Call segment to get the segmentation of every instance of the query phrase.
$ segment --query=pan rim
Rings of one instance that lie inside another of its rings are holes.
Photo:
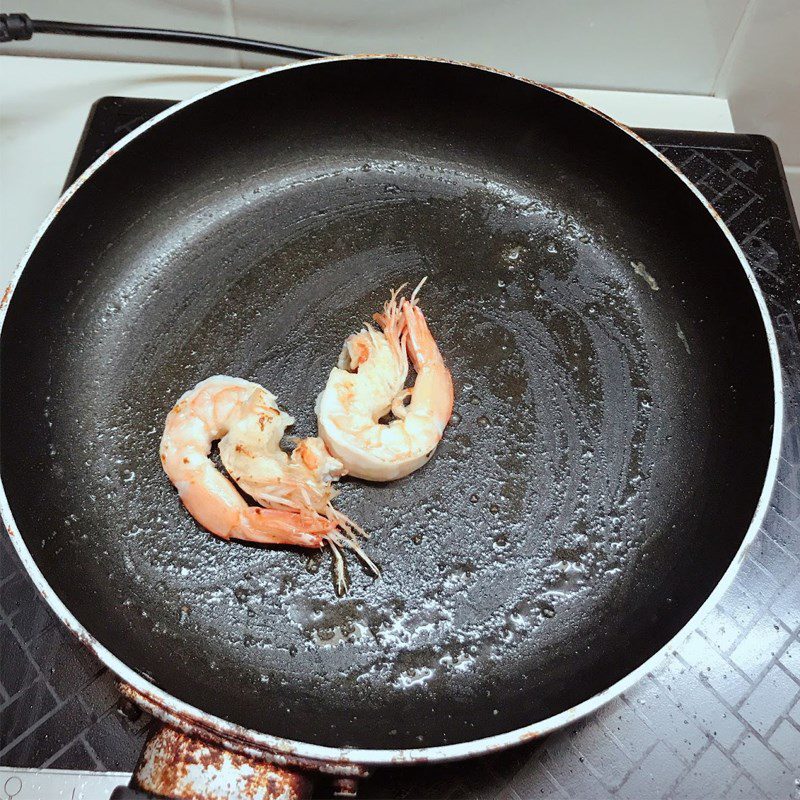
[[[163,721],[179,727],[208,732],[229,739],[232,748],[278,755],[286,761],[320,765],[335,763],[337,768],[450,761],[477,756],[539,738],[593,713],[634,685],[692,633],[729,587],[756,536],[766,514],[776,480],[783,430],[784,402],[780,359],[774,327],[758,282],[742,250],[715,209],[686,176],[660,152],[626,126],[602,112],[564,92],[507,71],[456,60],[398,54],[361,54],[337,56],[283,65],[240,76],[171,106],[131,132],[89,166],[63,194],[38,230],[17,267],[0,303],[0,338],[4,329],[7,311],[20,278],[39,241],[63,207],[81,187],[107,160],[151,127],[197,101],[244,82],[259,79],[285,70],[307,68],[331,62],[362,60],[414,60],[474,69],[514,79],[560,96],[611,123],[653,154],[685,184],[716,222],[741,264],[759,309],[770,355],[774,403],[773,434],[764,482],[751,522],[731,563],[705,601],[675,635],[641,665],[603,691],[558,714],[514,730],[484,738],[452,744],[408,749],[378,749],[322,746],[284,738],[246,728],[206,712],[169,694],[132,669],[106,648],[77,620],[46,580],[18,531],[3,485],[0,478],[0,512],[12,544],[38,591],[63,624],[144,702],[148,710]]]

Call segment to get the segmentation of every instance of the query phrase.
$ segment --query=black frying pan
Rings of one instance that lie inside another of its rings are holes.
[[[119,672],[125,664],[169,695],[226,721],[307,744],[389,750],[457,745],[549,721],[623,681],[669,641],[706,601],[757,524],[773,440],[776,355],[753,277],[723,226],[674,170],[626,130],[550,90],[492,72],[443,62],[371,57],[322,62],[250,78],[169,112],[101,164],[44,227],[12,294],[2,332],[0,430],[5,513],[27,565],[103,648],[101,655]],[[158,462],[158,442],[166,413],[178,395],[204,377],[222,372],[262,382],[298,420],[295,435],[315,432],[314,401],[343,343],[399,284],[429,278],[420,300],[455,379],[456,411],[433,461],[409,478],[380,486],[346,479],[339,506],[372,533],[369,551],[385,573],[376,581],[351,561],[351,595],[335,597],[327,553],[226,543],[201,530],[184,509]],[[436,758],[466,753],[456,747],[437,751]]]

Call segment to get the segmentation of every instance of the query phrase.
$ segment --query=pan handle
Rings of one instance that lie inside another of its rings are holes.
[[[162,725],[148,738],[132,777],[130,787],[117,789],[112,797],[116,800],[138,800],[155,796],[172,800],[226,800],[232,797],[246,799],[256,797],[266,800],[307,800],[311,795],[313,782],[305,775],[268,762],[232,752],[214,744],[185,733],[167,725]]]

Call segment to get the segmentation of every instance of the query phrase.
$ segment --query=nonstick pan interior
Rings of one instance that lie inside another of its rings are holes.
[[[757,303],[737,257],[711,215],[664,164],[609,122],[543,88],[466,67],[421,61],[365,59],[313,65],[252,79],[188,106],[149,129],[105,163],[62,209],[36,246],[12,299],[2,336],[1,476],[16,523],[44,575],[82,624],[118,657],[179,698],[218,716],[264,732],[317,744],[371,748],[409,748],[461,742],[513,729],[561,712],[614,683],[662,646],[702,604],[730,563],[751,521],[767,468],[774,408],[769,350]],[[313,404],[343,343],[399,284],[429,276],[420,300],[455,378],[456,412],[433,461],[411,477],[382,486],[346,479],[338,505],[373,534],[367,548],[385,574],[375,581],[352,560],[350,596],[335,597],[328,554],[226,543],[197,528],[161,470],[157,449],[165,415],[179,394],[210,374],[227,373],[264,383],[297,419],[294,435],[314,434]]]

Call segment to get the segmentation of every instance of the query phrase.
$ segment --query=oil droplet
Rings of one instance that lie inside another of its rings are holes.
[[[450,421],[450,426],[456,426],[461,422],[462,418],[461,414],[456,411],[454,411],[451,416]]]
[[[478,417],[476,421],[479,426],[484,427],[488,427],[489,423],[489,421],[488,417],[482,415]]]

